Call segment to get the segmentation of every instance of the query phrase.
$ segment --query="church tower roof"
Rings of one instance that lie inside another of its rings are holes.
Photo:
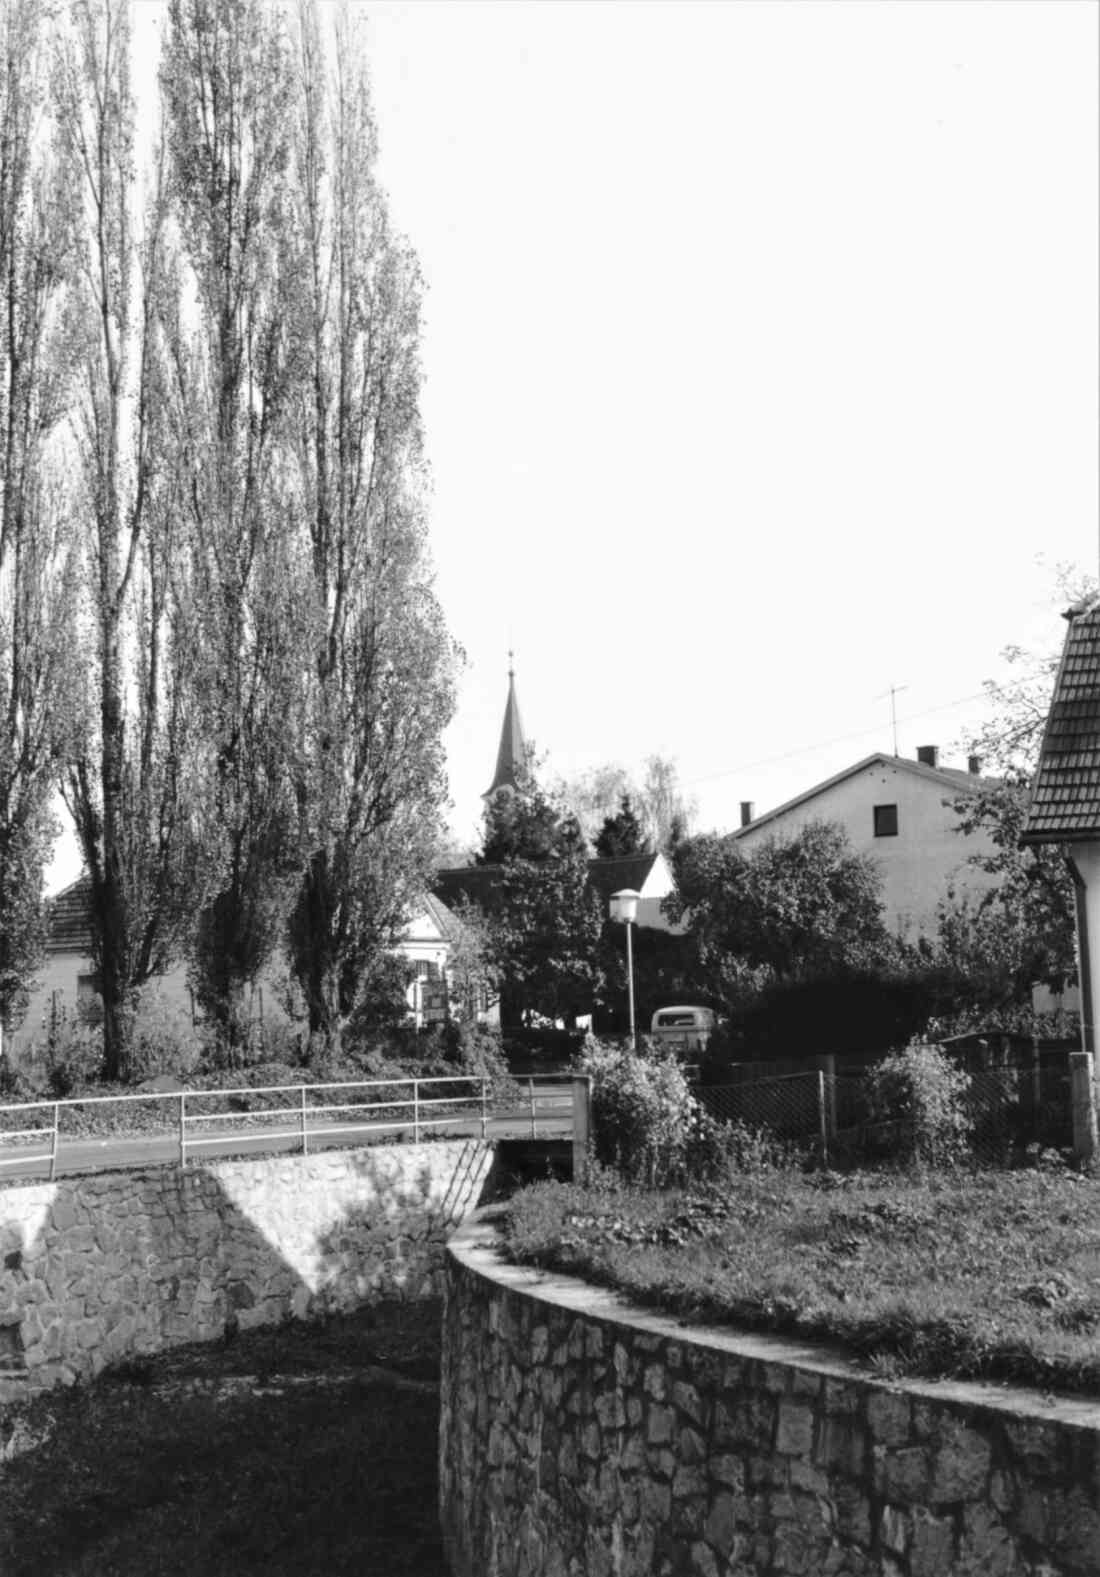
[[[508,673],[509,687],[493,782],[482,798],[488,799],[502,788],[517,789],[521,778],[528,770],[528,751],[515,690],[515,675],[510,651]]]

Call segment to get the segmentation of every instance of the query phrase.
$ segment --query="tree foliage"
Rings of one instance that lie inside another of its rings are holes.
[[[70,527],[58,443],[70,392],[71,367],[64,341],[64,294],[73,259],[65,160],[48,92],[47,11],[41,0],[8,0],[0,21],[6,62],[0,81],[0,1037],[17,1022],[44,942],[43,871],[55,830],[49,802],[70,712],[72,590]]]
[[[654,753],[646,759],[641,777],[635,780],[621,765],[609,763],[558,784],[558,798],[571,809],[589,842],[597,838],[604,823],[619,812],[624,795],[628,797],[641,825],[641,836],[645,847],[668,853],[677,840],[687,835],[696,812],[695,801],[683,790],[675,761]]]
[[[646,841],[641,823],[635,812],[629,792],[621,796],[618,811],[606,817],[595,839],[594,846],[595,854],[600,857],[620,857],[646,853]]]
[[[720,971],[754,972],[773,979],[858,968],[891,952],[892,942],[883,924],[879,874],[873,858],[852,852],[843,827],[816,821],[787,839],[771,838],[747,856],[734,836],[702,835],[682,843],[673,854],[677,893],[665,906],[673,920],[688,920],[704,967]]]
[[[308,1005],[311,1028],[332,1038],[357,1007],[358,988],[380,951],[394,942],[427,878],[446,786],[440,736],[453,712],[455,650],[446,633],[427,560],[419,389],[420,278],[414,255],[393,233],[373,165],[377,141],[362,46],[345,17],[339,24],[333,71],[327,73],[314,9],[299,8],[294,200],[302,250],[304,375],[295,392],[293,425],[304,490],[309,549],[314,696],[299,768],[300,839],[309,853],[288,924],[290,958]]]

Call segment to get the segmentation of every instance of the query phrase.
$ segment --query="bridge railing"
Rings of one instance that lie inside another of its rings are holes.
[[[521,1133],[536,1137],[575,1131],[575,1080],[566,1075],[514,1081],[511,1094],[499,1096],[488,1078],[454,1075],[153,1092],[0,1103],[0,1182],[7,1168],[40,1169],[52,1180],[74,1145],[131,1144],[150,1153],[130,1163],[175,1161],[181,1166],[212,1152],[261,1154],[267,1147],[308,1153],[314,1148],[407,1134],[413,1141],[456,1133],[480,1136]],[[89,1160],[88,1166],[122,1164],[107,1154]]]

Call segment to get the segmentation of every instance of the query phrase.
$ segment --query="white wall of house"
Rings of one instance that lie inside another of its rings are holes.
[[[778,815],[762,819],[738,832],[738,846],[747,854],[772,837],[788,838],[813,821],[830,821],[843,825],[854,851],[873,855],[882,873],[885,919],[890,928],[911,939],[935,930],[936,907],[951,889],[978,897],[995,884],[995,879],[967,864],[972,854],[992,851],[991,841],[981,833],[965,837],[958,832],[959,819],[949,801],[966,787],[889,760],[878,761],[808,797]],[[897,835],[876,835],[875,807],[896,806]]]

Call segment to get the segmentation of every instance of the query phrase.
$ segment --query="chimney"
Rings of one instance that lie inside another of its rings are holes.
[[[743,828],[748,826],[754,820],[754,802],[740,802],[740,826]]]
[[[917,748],[917,762],[933,768],[939,768],[939,747],[935,745],[922,745]]]
[[[978,776],[981,772],[981,759],[979,755],[971,753],[968,757],[968,771],[970,775]]]

